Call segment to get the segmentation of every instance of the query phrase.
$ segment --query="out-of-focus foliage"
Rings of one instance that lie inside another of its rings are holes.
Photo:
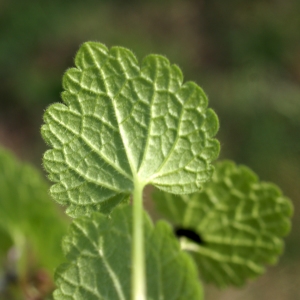
[[[299,55],[298,52],[300,46],[299,37],[297,30],[300,24],[299,15],[300,6],[299,1],[295,0],[287,1],[278,1],[256,0],[249,2],[241,0],[234,0],[229,3],[224,1],[215,0],[207,1],[203,6],[205,29],[209,40],[208,45],[215,49],[213,54],[219,53],[215,57],[216,66],[225,66],[228,68],[239,67],[246,64],[250,65],[257,64],[267,65],[272,64],[279,68],[293,67],[291,62]]]
[[[29,165],[20,162],[5,150],[0,149],[0,272],[2,269],[4,273],[0,278],[1,283],[8,276],[14,274],[16,282],[27,281],[27,277],[38,269],[45,269],[49,274],[53,275],[54,271],[58,264],[64,260],[61,247],[61,240],[66,231],[67,222],[48,195],[49,188],[37,170]],[[5,287],[0,286],[0,298]]]
[[[20,252],[26,251],[29,246],[36,256],[38,265],[47,268],[51,273],[63,259],[62,252],[60,248],[61,239],[65,232],[67,223],[60,213],[58,209],[48,195],[49,186],[44,181],[38,171],[29,165],[20,163],[11,154],[0,148],[0,228],[6,236],[0,237],[0,241],[7,241],[9,235],[13,246],[14,244]]]

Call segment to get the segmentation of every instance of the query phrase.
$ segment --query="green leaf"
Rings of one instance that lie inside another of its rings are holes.
[[[275,264],[283,248],[283,242],[281,238],[289,232],[291,223],[292,206],[290,202],[274,184],[259,182],[255,174],[245,166],[236,166],[233,162],[225,161],[217,164],[212,180],[205,185],[203,192],[190,195],[176,196],[157,191],[153,196],[157,207],[176,227],[192,230],[199,235],[203,243],[197,243],[185,237],[181,238],[181,244],[183,248],[191,253],[197,264],[204,280],[211,282],[220,287],[225,287],[229,285],[243,285],[248,278],[253,278],[264,272],[264,264]]]
[[[63,245],[69,263],[61,266],[56,275],[56,283],[58,288],[54,293],[54,299],[59,300],[76,299],[131,300],[131,289],[130,274],[132,269],[131,262],[132,219],[131,206],[123,205],[115,209],[109,218],[102,214],[96,212],[89,217],[84,217],[74,220],[68,234],[64,240]],[[178,242],[175,238],[169,225],[164,222],[158,222],[154,227],[148,216],[144,213],[144,225],[146,248],[147,282],[147,300],[165,299],[172,300],[199,300],[203,299],[201,286],[198,280],[197,270],[191,258],[185,253],[181,251]]]
[[[7,250],[8,240],[17,247],[23,256],[28,248],[32,251],[39,264],[52,272],[57,265],[63,261],[63,254],[60,246],[62,236],[66,233],[67,221],[63,218],[55,204],[53,203],[48,195],[48,186],[39,173],[39,172],[29,165],[18,161],[8,152],[0,148],[0,243],[0,247],[4,246],[2,242],[6,239],[5,248],[3,251]]]
[[[3,230],[0,226],[0,269],[1,271],[1,266],[3,266],[3,262],[5,261],[7,254],[10,248],[13,244],[13,242],[11,238],[8,234],[6,230]],[[1,272],[0,275],[1,277]]]
[[[67,213],[72,216],[88,214],[92,211],[101,210],[101,204],[105,202],[108,211],[126,198],[134,190],[134,186],[152,184],[165,191],[181,194],[195,192],[211,177],[213,169],[211,162],[219,154],[219,144],[213,137],[218,129],[218,120],[214,112],[207,108],[208,100],[201,88],[193,82],[183,83],[183,77],[179,67],[170,64],[166,58],[158,55],[148,55],[140,65],[133,53],[127,49],[119,47],[108,49],[100,43],[89,42],[82,45],[75,58],[76,68],[69,69],[65,74],[63,80],[64,91],[61,96],[65,104],[54,104],[47,109],[44,116],[45,125],[41,129],[45,140],[53,149],[47,151],[44,156],[44,165],[49,174],[49,178],[55,183],[50,190],[52,196],[60,203],[68,206]]]

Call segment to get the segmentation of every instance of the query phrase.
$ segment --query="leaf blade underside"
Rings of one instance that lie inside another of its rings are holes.
[[[131,207],[127,205],[121,205],[112,212],[110,218],[97,212],[88,217],[84,217],[74,220],[63,244],[68,263],[61,266],[57,271],[56,278],[57,289],[54,293],[54,299],[59,300],[75,299],[120,300],[131,300],[131,287],[130,278],[131,268],[131,241],[132,237],[131,230],[132,224]],[[159,222],[154,227],[148,216],[144,214],[144,222],[146,249],[147,279],[147,299],[152,300],[162,299],[175,300],[199,300],[203,299],[203,294],[195,266],[190,257],[185,253],[181,251],[178,242],[174,237],[170,226],[164,222]]]
[[[116,199],[113,206],[127,198],[134,188],[134,181],[144,185],[152,184],[163,190],[173,193],[191,193],[199,189],[206,180],[210,178],[213,170],[211,163],[219,154],[219,144],[213,137],[218,129],[218,120],[214,112],[207,108],[208,100],[201,88],[192,82],[183,83],[182,73],[178,67],[170,64],[166,58],[158,55],[148,55],[140,65],[130,50],[116,46],[109,50],[103,44],[90,42],[82,45],[75,58],[76,68],[69,69],[65,74],[63,80],[64,91],[62,97],[65,104],[54,104],[47,109],[44,116],[45,125],[41,129],[45,140],[53,149],[47,151],[44,156],[44,165],[53,183],[50,193],[60,203],[68,206],[67,213],[73,216],[88,214],[95,210],[101,210],[101,203],[113,197]]]
[[[225,287],[229,285],[243,285],[247,279],[256,277],[264,272],[264,264],[275,264],[283,249],[282,237],[289,232],[291,224],[290,219],[292,212],[292,204],[274,184],[259,182],[255,174],[245,166],[237,166],[231,162],[225,161],[217,164],[212,181],[206,184],[202,192],[189,195],[176,196],[160,192],[153,194],[157,209],[176,226],[191,229],[201,237],[204,243],[198,244],[185,238],[181,240],[182,248],[190,252],[195,260],[202,276],[205,281],[213,283],[220,287]]]

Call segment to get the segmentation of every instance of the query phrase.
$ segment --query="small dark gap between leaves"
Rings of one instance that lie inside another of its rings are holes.
[[[206,244],[202,237],[192,229],[180,227],[175,227],[174,230],[175,235],[179,238],[181,237],[185,237],[202,246]]]

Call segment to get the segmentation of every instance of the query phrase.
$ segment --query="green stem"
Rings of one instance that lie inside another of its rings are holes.
[[[146,283],[145,268],[144,245],[144,241],[143,224],[144,226],[143,217],[143,194],[142,196],[144,186],[136,180],[135,183],[135,187],[133,195],[133,229],[132,252],[132,276],[131,280],[132,288],[132,300],[146,300]]]

